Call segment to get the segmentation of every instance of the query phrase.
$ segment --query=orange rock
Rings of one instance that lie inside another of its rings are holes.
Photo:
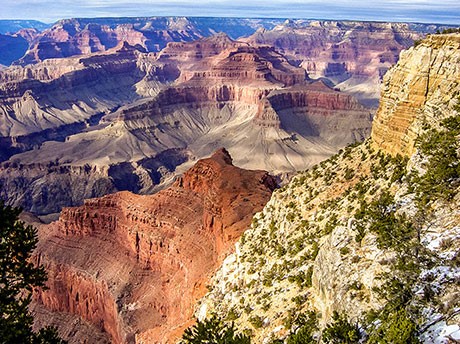
[[[181,329],[191,323],[194,302],[205,293],[206,280],[216,268],[248,225],[254,213],[262,209],[276,185],[274,179],[263,171],[247,171],[233,166],[231,157],[225,149],[220,149],[210,158],[199,161],[169,188],[151,196],[143,196],[122,192],[86,201],[84,206],[64,209],[59,220],[41,229],[41,239],[35,255],[37,260],[45,266],[49,274],[48,290],[39,290],[35,295],[37,302],[54,311],[75,313],[109,335],[114,343],[131,342],[135,336],[154,343],[158,342],[165,343],[181,334]],[[68,338],[74,343],[84,338]],[[39,319],[42,324],[47,320]]]

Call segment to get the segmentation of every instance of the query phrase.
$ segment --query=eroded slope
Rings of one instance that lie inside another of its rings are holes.
[[[459,88],[458,79],[440,71],[446,66],[456,72],[459,67],[459,52],[457,35],[432,35],[420,45],[406,52],[386,80],[390,85],[400,80],[401,70],[411,70],[404,75],[407,80],[424,80],[428,74],[433,81],[424,93],[432,96],[426,103],[417,101],[417,83],[407,83],[405,92],[398,94],[413,106],[400,116],[410,127],[417,128],[416,140],[405,142],[387,135],[391,145],[382,144],[381,137],[377,135],[363,144],[347,148],[339,154],[294,178],[289,185],[275,192],[264,210],[255,216],[250,227],[236,245],[236,252],[228,257],[214,278],[212,290],[198,305],[196,314],[201,320],[215,312],[224,321],[234,321],[239,330],[253,336],[253,342],[264,343],[276,339],[310,341],[325,340],[379,342],[384,338],[390,342],[405,342],[446,343],[460,337],[459,318],[459,244],[460,231],[459,184]],[[386,111],[387,104],[383,101],[378,115],[389,118],[386,122],[380,121],[373,129],[391,132],[397,125]],[[432,57],[437,56],[426,68],[406,68]],[[427,111],[429,104],[442,104],[441,111]],[[383,100],[390,96],[384,90]]]

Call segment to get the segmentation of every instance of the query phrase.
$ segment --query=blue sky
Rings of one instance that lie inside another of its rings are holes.
[[[460,0],[360,0],[356,1],[346,0],[219,0],[215,1],[203,0],[60,0],[2,0],[0,19],[35,19],[50,23],[62,18],[81,17],[157,16],[218,16],[251,17],[306,18],[329,19],[346,19],[392,21],[403,21],[456,24],[460,26]]]

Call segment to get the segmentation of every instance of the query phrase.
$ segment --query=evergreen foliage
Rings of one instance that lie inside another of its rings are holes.
[[[193,326],[185,330],[181,343],[184,344],[244,344],[250,344],[250,338],[242,334],[235,333],[233,322],[230,326],[223,323],[220,319],[213,315],[210,319],[205,319],[203,322],[199,321]]]
[[[333,322],[326,327],[322,333],[322,338],[325,343],[338,344],[351,344],[356,343],[360,340],[361,336],[359,329],[357,324],[350,323],[344,315],[341,315],[334,311],[333,318]]]
[[[423,155],[427,157],[428,161],[425,166],[426,171],[423,175],[413,174],[411,182],[417,186],[416,190],[420,206],[424,206],[431,201],[435,199],[443,199],[449,201],[456,193],[456,188],[459,184],[460,174],[460,158],[458,137],[460,134],[460,116],[446,118],[441,124],[441,130],[433,129],[429,130],[426,134],[422,135],[418,141],[418,146]]]
[[[30,260],[32,252],[35,248],[38,240],[36,229],[17,219],[22,210],[6,206],[0,201],[0,343],[65,343],[56,336],[55,329],[45,328],[36,333],[32,331],[33,318],[28,310],[31,300],[33,287],[43,287],[46,280],[46,274],[43,267],[36,267]]]
[[[377,326],[375,330],[371,332],[367,342],[369,344],[417,344],[419,341],[416,335],[416,326],[405,309],[400,308],[394,311],[382,313],[386,315]]]
[[[286,344],[310,344],[317,343],[317,340],[313,338],[314,333],[318,330],[318,323],[316,313],[312,311],[310,311],[305,314],[300,314],[296,321],[296,323],[300,325],[296,332],[290,335],[286,340]]]

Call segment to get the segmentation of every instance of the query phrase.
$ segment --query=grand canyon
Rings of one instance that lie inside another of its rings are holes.
[[[460,108],[460,34],[449,25],[393,22],[192,17],[140,17],[136,18],[77,18],[60,20],[51,25],[30,21],[0,21],[0,200],[24,210],[20,218],[38,229],[38,243],[31,260],[47,272],[47,288],[35,288],[30,308],[36,330],[53,325],[68,343],[178,343],[186,329],[213,317],[257,343],[370,342],[444,343],[460,341],[458,182],[458,119]],[[340,318],[356,336],[347,341],[331,329],[337,329]],[[403,301],[394,305],[392,297]]]

